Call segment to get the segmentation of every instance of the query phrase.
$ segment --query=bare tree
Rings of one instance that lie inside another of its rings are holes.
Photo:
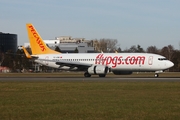
[[[173,52],[171,61],[175,64],[174,65],[172,68],[169,69],[171,70],[179,72],[180,70],[180,51],[178,50],[174,50],[174,52]]]
[[[133,53],[137,51],[137,49],[135,45],[133,45],[133,47],[132,45],[128,51],[130,52],[134,52]]]
[[[119,47],[117,50],[117,52],[122,52],[121,48]]]
[[[168,47],[169,60],[171,60],[174,52],[174,47],[171,45],[166,46]]]
[[[100,39],[99,42],[99,46],[98,46],[101,51],[106,52],[115,52],[115,51],[117,48],[118,44],[116,43],[118,43],[117,39]]]
[[[151,53],[158,54],[159,52],[159,51],[156,46],[149,46],[146,50],[147,53]]]
[[[101,39],[97,42],[99,42],[98,47],[100,51],[107,52],[107,43],[105,39]]]
[[[107,46],[108,52],[114,52],[117,48],[117,43],[118,43],[117,39],[107,39]]]
[[[137,45],[137,47],[134,45],[132,46],[128,49],[124,50],[124,52],[129,52],[133,53],[138,52],[142,52],[140,53],[144,52],[143,48],[139,45]]]
[[[144,51],[144,49],[139,45],[137,45],[137,51],[135,52],[139,52],[143,53]]]
[[[172,58],[173,53],[174,51],[174,47],[171,45],[170,45],[163,47],[161,50],[161,55],[165,56],[167,59],[171,60]]]

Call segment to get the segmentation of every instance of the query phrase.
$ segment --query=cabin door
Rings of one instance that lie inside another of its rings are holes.
[[[153,63],[153,56],[149,56],[148,63],[150,65],[154,64]]]

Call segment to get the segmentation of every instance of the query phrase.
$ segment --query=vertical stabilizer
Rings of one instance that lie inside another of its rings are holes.
[[[32,52],[32,55],[45,54],[59,54],[59,52],[53,50],[48,47],[47,46],[44,42],[41,37],[38,33],[33,25],[29,23],[30,24],[26,24],[27,29],[28,33],[28,35],[29,39]]]

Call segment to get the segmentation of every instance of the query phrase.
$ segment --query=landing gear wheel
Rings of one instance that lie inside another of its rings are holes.
[[[85,72],[84,75],[84,77],[92,77],[90,76],[92,75],[87,72]]]
[[[158,78],[159,76],[159,74],[155,74],[154,77]]]
[[[105,77],[107,75],[105,74],[99,74],[99,77]]]

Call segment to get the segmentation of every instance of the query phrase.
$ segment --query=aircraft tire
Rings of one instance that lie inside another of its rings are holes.
[[[105,77],[107,75],[105,74],[99,74],[99,77]]]
[[[159,74],[155,74],[154,77],[158,78],[159,76]]]
[[[90,76],[92,75],[87,72],[85,72],[84,75],[84,77],[92,77]]]

